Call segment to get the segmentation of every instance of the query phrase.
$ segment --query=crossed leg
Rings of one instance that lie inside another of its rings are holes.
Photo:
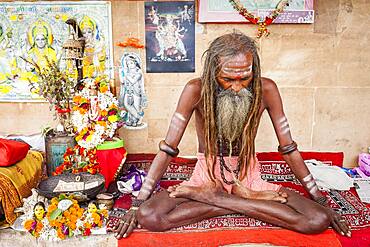
[[[226,193],[218,186],[207,184],[202,187],[178,186],[174,192],[170,192],[171,198],[167,191],[163,191],[157,194],[140,206],[137,216],[139,224],[146,229],[153,231],[164,231],[172,228],[197,222],[204,219],[231,213],[240,213],[281,227],[300,232],[310,234],[321,232],[327,229],[330,224],[330,220],[325,208],[314,202],[296,193],[283,188],[279,191],[287,194],[287,202],[284,204],[275,201],[265,200],[246,199],[236,195]]]

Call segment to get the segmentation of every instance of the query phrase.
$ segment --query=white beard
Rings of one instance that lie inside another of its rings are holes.
[[[249,111],[253,96],[251,92],[245,88],[244,88],[237,93],[231,90],[223,90],[217,94],[216,110],[217,122],[218,136],[226,139],[231,143],[237,139],[242,134],[247,116]]]

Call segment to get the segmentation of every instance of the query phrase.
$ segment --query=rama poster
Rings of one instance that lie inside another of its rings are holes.
[[[195,14],[193,1],[180,1],[176,2],[145,2],[145,28],[146,50],[146,72],[151,73],[176,72],[195,72],[195,25],[194,18]]]
[[[38,80],[35,68],[21,58],[35,61],[39,67],[44,68],[48,67],[48,61],[55,61],[61,68],[72,73],[76,69],[68,67],[73,63],[66,63],[63,59],[63,53],[62,46],[65,40],[69,38],[69,26],[64,22],[68,19],[72,18],[76,20],[81,30],[86,42],[83,60],[83,77],[92,77],[98,74],[106,74],[111,75],[110,68],[112,68],[111,21],[111,14],[110,3],[105,1],[69,2],[52,2],[14,2],[0,3],[0,101],[29,101],[42,100],[36,92],[30,92],[30,85],[29,81],[34,82]]]

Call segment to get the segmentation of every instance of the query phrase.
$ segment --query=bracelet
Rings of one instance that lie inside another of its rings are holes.
[[[326,206],[327,202],[327,198],[323,196],[324,197],[320,197],[314,201],[318,202],[317,203],[323,206]]]
[[[170,146],[170,145],[165,142],[165,140],[161,140],[163,141],[160,141],[159,145],[159,149],[172,157],[176,157],[179,153],[179,149],[178,148],[174,148]]]
[[[296,150],[297,150],[297,145],[295,141],[291,142],[293,143],[284,146],[280,146],[279,144],[278,149],[278,151],[283,155],[288,154]]]
[[[132,199],[131,209],[132,208],[139,208],[140,206],[145,200],[136,199]]]

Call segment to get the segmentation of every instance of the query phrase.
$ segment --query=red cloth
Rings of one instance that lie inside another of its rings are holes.
[[[114,176],[122,161],[122,160],[126,158],[127,153],[124,147],[114,149],[106,150],[97,150],[97,159],[100,165],[101,169],[100,173],[105,177],[105,187],[108,188],[109,184],[114,180]]]
[[[28,152],[30,147],[27,143],[23,142],[5,139],[0,138],[0,167],[5,167],[13,165],[19,161],[25,158]]]
[[[339,166],[343,166],[344,153],[342,152],[300,152],[301,155],[304,160],[315,159],[325,163],[329,162],[332,165]],[[262,152],[256,154],[259,161],[283,161],[282,155],[278,152]]]
[[[363,228],[365,229],[358,230],[354,230],[351,232],[352,234],[351,238],[339,235],[338,233],[337,236],[337,237],[340,241],[343,247],[366,247],[370,246],[370,228]]]
[[[321,247],[340,247],[341,245],[340,241],[336,238],[336,233],[332,230],[327,230],[321,234],[311,235],[307,235],[283,229],[250,229],[246,230],[230,230],[199,232],[168,233],[142,232],[135,232],[126,239],[122,239],[118,241],[118,247],[150,247],[154,246],[189,247],[200,247],[204,246],[209,247],[217,247],[222,245],[250,243],[265,243],[282,246],[299,247]]]
[[[185,227],[176,231],[173,230],[169,232],[159,233],[138,230],[129,237],[118,241],[118,246],[184,246],[188,247],[197,246],[216,246],[241,243],[268,243],[276,245],[291,246],[343,246],[369,246],[370,229],[366,228],[352,231],[352,238],[341,237],[331,229],[316,235],[306,235],[283,229],[277,228],[268,228],[269,226],[265,224],[258,224],[257,220],[253,221],[249,218],[248,222],[252,222],[257,229],[253,228],[251,224],[243,229],[240,225],[246,221],[241,221],[236,218],[234,220],[239,227],[232,230],[223,228],[221,223],[226,221],[227,226],[233,225],[224,218],[218,217],[221,219],[209,219],[197,225],[205,225],[199,228],[189,227],[190,231]],[[269,153],[260,153],[256,155],[260,161],[265,161],[264,166],[261,170],[262,173],[269,176],[272,180],[277,179],[277,183],[289,185],[300,191],[300,185],[294,185],[289,177],[285,178],[286,173],[291,173],[286,164],[280,164],[280,169],[274,173],[269,173],[275,162],[283,160],[280,154],[276,152]],[[196,160],[192,159],[174,158],[167,170],[161,183],[163,187],[181,182],[184,179],[190,177]],[[343,153],[301,152],[304,159],[317,159],[333,165],[342,166],[343,158]],[[130,164],[134,164],[143,169],[147,170],[155,155],[153,154],[130,154],[127,159],[126,165]],[[346,202],[342,199],[347,199],[355,204],[359,204],[353,197],[351,192],[343,193],[336,195],[339,204]],[[128,208],[130,203],[130,199],[126,197],[116,201],[115,207],[122,208]],[[367,210],[366,208],[357,206],[347,204],[355,210]],[[366,219],[366,214],[360,214],[356,219]]]

